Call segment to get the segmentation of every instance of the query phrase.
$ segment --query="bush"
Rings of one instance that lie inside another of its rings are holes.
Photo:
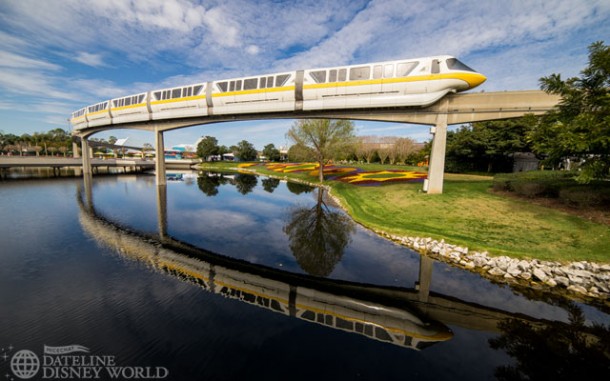
[[[562,202],[568,205],[578,207],[591,207],[598,208],[602,207],[606,208],[610,207],[610,186],[596,186],[578,185],[561,189],[558,196]]]
[[[493,189],[497,191],[504,191],[513,192],[519,195],[532,198],[537,197],[557,198],[566,204],[577,207],[610,207],[610,182],[599,181],[589,184],[579,184],[575,179],[578,173],[565,171],[533,171],[529,172],[525,172],[506,174],[500,174],[495,176],[493,182]]]

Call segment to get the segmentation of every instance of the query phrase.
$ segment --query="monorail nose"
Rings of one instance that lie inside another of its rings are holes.
[[[487,77],[482,74],[478,73],[474,73],[470,75],[469,75],[467,79],[468,85],[469,83],[469,88],[471,89],[478,86],[486,81]]]

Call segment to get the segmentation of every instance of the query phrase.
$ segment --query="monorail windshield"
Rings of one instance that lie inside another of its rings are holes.
[[[475,70],[466,65],[457,59],[455,58],[450,58],[446,60],[448,69],[452,70],[456,70],[465,71],[475,72]]]

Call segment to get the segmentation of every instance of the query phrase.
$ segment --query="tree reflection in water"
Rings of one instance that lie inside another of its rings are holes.
[[[248,174],[236,174],[232,176],[227,176],[221,173],[201,173],[197,179],[198,187],[205,195],[210,197],[218,195],[218,187],[221,185],[230,184],[235,186],[239,193],[245,195],[253,191],[253,189],[257,186],[258,181],[256,176]]]
[[[262,184],[263,188],[266,192],[271,193],[276,189],[280,182],[280,180],[275,178],[266,178],[262,179]]]
[[[340,260],[346,247],[350,241],[350,236],[355,230],[354,224],[348,216],[341,212],[331,210],[324,201],[324,189],[318,188],[317,204],[313,207],[297,207],[291,210],[289,219],[283,230],[289,237],[291,250],[301,268],[310,275],[325,277],[329,275]]]
[[[536,326],[517,319],[510,319],[500,323],[498,327],[503,333],[499,337],[488,340],[492,349],[503,350],[516,360],[516,365],[502,366],[496,369],[495,375],[500,380],[597,380],[610,378],[610,327],[597,324],[586,326],[584,314],[580,308],[571,302],[554,302],[567,310],[569,314],[569,324],[557,322],[540,326]]]
[[[221,185],[227,184],[230,180],[220,173],[201,173],[197,179],[197,183],[199,188],[205,195],[210,197],[218,195],[218,187]]]

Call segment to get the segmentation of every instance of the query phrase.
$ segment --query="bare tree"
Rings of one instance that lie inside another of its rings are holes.
[[[417,147],[416,143],[413,139],[409,138],[398,138],[394,144],[394,148],[396,152],[397,159],[400,163],[404,163],[408,156],[416,151],[416,146]]]
[[[326,162],[339,152],[345,151],[346,147],[353,144],[354,132],[354,126],[353,122],[346,120],[312,119],[303,119],[296,122],[287,133],[286,136],[296,144],[311,148],[315,151],[317,161],[319,165],[319,180],[323,183],[323,169]]]

